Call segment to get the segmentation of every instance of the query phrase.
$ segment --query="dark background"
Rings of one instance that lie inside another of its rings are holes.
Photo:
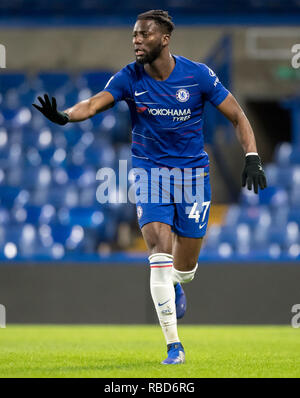
[[[14,264],[0,266],[0,302],[6,305],[7,323],[53,323],[70,324],[74,323],[95,324],[147,324],[156,322],[156,314],[151,300],[149,284],[149,268],[142,264],[114,264],[93,265],[87,264],[39,264],[25,265]],[[209,263],[209,265],[201,265],[193,282],[185,286],[188,308],[185,316],[179,323],[186,324],[290,324],[292,316],[291,309],[294,304],[300,302],[299,295],[300,268],[298,264],[285,263],[246,263],[242,265]]]

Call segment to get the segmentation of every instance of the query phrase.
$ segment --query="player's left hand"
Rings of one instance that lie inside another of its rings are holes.
[[[257,195],[258,192],[258,186],[262,189],[266,188],[267,184],[265,174],[261,164],[260,156],[256,155],[248,155],[245,159],[245,166],[242,175],[242,186],[245,187],[247,183],[248,190],[251,190],[253,185],[254,191]]]

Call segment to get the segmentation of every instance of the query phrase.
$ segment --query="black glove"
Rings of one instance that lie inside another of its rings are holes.
[[[64,125],[69,122],[69,117],[65,112],[61,112],[57,111],[57,106],[55,97],[52,97],[52,103],[51,103],[47,94],[44,94],[44,100],[43,98],[39,96],[38,99],[40,102],[42,106],[39,106],[35,104],[32,104],[35,108],[39,110],[44,116],[54,123],[61,125]]]
[[[242,186],[245,187],[247,182],[248,190],[251,190],[253,185],[255,194],[259,193],[258,192],[258,185],[262,189],[266,188],[267,184],[266,179],[261,163],[260,157],[257,155],[247,155],[245,161],[246,161],[244,169],[242,175]]]

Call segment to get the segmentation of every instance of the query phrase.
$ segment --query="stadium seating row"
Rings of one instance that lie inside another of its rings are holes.
[[[73,16],[116,15],[116,9],[119,14],[131,15],[133,13],[143,12],[149,8],[149,3],[145,0],[129,0],[125,2],[118,0],[110,2],[103,0],[91,1],[93,0],[83,0],[79,1],[69,0],[65,0],[63,3],[59,0],[1,0],[0,10],[6,15],[35,16],[65,16],[65,9],[68,9],[68,14]],[[174,2],[167,0],[162,0],[158,1],[152,1],[151,8],[168,9],[172,14],[180,11],[184,14],[191,15],[207,13],[222,14],[230,12],[233,14],[248,13],[252,14],[263,13],[276,13],[297,12],[297,0],[277,0],[276,2],[269,0],[262,1],[244,0],[236,0],[233,2],[225,2],[221,0],[213,0],[215,1],[203,0],[200,2],[187,2],[184,0],[178,0]]]
[[[131,203],[111,204],[100,204],[96,198],[97,183],[96,174],[100,167],[111,167],[117,172],[119,158],[130,161],[130,120],[128,107],[122,102],[110,110],[90,120],[77,124],[69,124],[61,128],[50,123],[31,106],[37,95],[47,92],[57,95],[58,103],[71,105],[79,99],[84,99],[103,88],[111,73],[94,71],[75,76],[65,73],[41,73],[35,76],[18,73],[0,75],[0,230],[0,257],[11,258],[38,256],[45,258],[63,258],[70,253],[83,254],[96,252],[100,242],[115,243],[119,223],[136,224],[135,206]],[[203,253],[218,253],[220,257],[227,257],[235,254],[248,255],[254,251],[275,258],[285,253],[293,259],[300,255],[300,150],[289,143],[281,143],[276,149],[273,163],[265,166],[268,183],[268,188],[256,195],[246,189],[242,190],[239,203],[230,206],[222,226],[212,225],[208,231]]]

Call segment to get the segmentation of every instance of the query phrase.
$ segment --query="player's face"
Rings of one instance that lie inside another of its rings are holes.
[[[142,20],[136,22],[133,32],[133,42],[136,59],[137,63],[144,64],[148,63],[150,64],[159,56],[162,50],[168,42],[169,35],[165,34],[161,31],[159,26],[152,20]]]

